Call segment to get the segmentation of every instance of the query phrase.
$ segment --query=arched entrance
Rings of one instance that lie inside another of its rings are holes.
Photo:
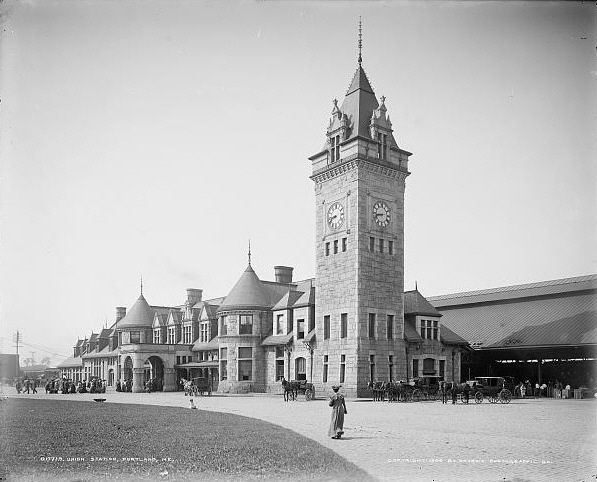
[[[295,374],[296,380],[306,380],[306,359],[303,357],[298,357],[295,361]]]
[[[164,364],[161,358],[157,356],[150,356],[146,361],[144,365],[144,384],[149,385],[150,391],[162,391],[164,382]]]
[[[109,369],[108,374],[108,378],[107,382],[108,386],[113,386],[114,384],[114,371],[113,369]]]
[[[130,380],[132,384],[133,374],[133,362],[131,357],[127,356],[124,361],[123,370],[123,379],[125,382],[129,380]]]

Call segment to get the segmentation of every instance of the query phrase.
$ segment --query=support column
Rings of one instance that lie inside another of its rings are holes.
[[[538,358],[538,382],[540,386],[542,383],[542,377],[541,368],[543,361],[541,358]]]
[[[133,379],[132,392],[137,393],[142,392],[144,391],[143,382],[144,372],[144,368],[133,368]]]
[[[176,374],[174,368],[164,368],[164,379],[163,392],[177,391],[176,382]]]

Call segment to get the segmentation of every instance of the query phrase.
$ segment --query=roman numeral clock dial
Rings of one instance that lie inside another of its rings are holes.
[[[379,201],[374,204],[373,210],[373,217],[376,224],[381,227],[387,227],[390,222],[390,211],[387,205],[383,201]]]
[[[335,202],[329,207],[327,215],[327,221],[331,228],[336,229],[342,226],[344,221],[344,208],[342,204],[338,202]]]

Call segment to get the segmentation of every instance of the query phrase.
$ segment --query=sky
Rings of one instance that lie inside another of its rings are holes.
[[[130,307],[139,296],[141,276],[144,295],[151,305],[182,305],[188,288],[203,288],[204,300],[226,295],[246,268],[249,239],[254,270],[262,280],[274,280],[273,265],[293,266],[295,280],[315,277],[315,200],[309,157],[322,149],[334,98],[343,99],[357,66],[357,19],[363,22],[363,66],[378,98],[384,95],[398,145],[412,153],[405,202],[405,289],[417,288],[428,296],[597,273],[596,121],[595,11],[591,2],[402,2],[22,1],[6,0],[0,7],[0,352],[15,353],[14,334],[20,331],[22,357],[65,359],[76,341],[114,322],[116,305]]]

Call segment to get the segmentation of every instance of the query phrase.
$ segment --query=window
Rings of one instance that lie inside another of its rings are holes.
[[[345,381],[345,365],[346,357],[345,355],[341,355],[340,358],[340,380],[339,378],[340,383],[344,383]]]
[[[159,344],[160,342],[160,329],[158,328],[159,329],[154,329],[153,334],[153,343],[155,344]]]
[[[374,252],[375,240],[375,238],[371,237],[369,239],[369,251]]]
[[[183,327],[183,342],[187,344],[193,343],[192,342],[192,325],[188,325]]]
[[[220,336],[226,336],[227,334],[227,318],[226,316],[222,316],[220,319],[220,333],[219,331]]]
[[[331,316],[327,315],[325,316],[324,317],[324,339],[329,339],[330,337],[330,317]]]
[[[383,239],[379,239],[379,252],[382,253],[384,252],[384,241]]]
[[[240,315],[239,332],[239,334],[243,335],[244,334],[252,334],[253,328],[253,319],[252,315]]]
[[[393,242],[394,241],[390,240],[388,242],[388,253],[391,255],[393,255]]]
[[[173,326],[168,328],[168,344],[175,344],[176,342],[176,328]]]
[[[378,153],[379,159],[385,160],[387,156],[387,136],[386,134],[378,133],[377,138],[378,136]]]
[[[331,155],[331,162],[334,162],[340,160],[340,136],[338,135],[330,138],[331,150],[330,149]]]
[[[347,238],[342,238],[342,252],[346,252],[347,248]]]
[[[324,355],[323,358],[323,383],[327,383],[328,377],[328,355]]]
[[[180,365],[180,356],[176,356],[176,365]]]
[[[370,355],[369,359],[370,363],[370,381],[372,381],[372,383],[375,379],[375,355]]]
[[[331,243],[327,242],[325,244],[325,255],[328,256],[329,256],[330,252],[330,244]]]
[[[389,355],[388,358],[389,377],[389,381],[392,381],[394,376],[393,369],[393,355]]]
[[[338,252],[338,240],[334,240],[333,243],[333,250],[334,254],[337,254]]]
[[[238,381],[248,381],[252,380],[252,347],[238,347]]]
[[[415,378],[419,376],[418,373],[418,364],[419,360],[417,359],[413,359],[413,367],[412,374],[413,378]]]
[[[284,377],[284,348],[282,347],[276,347],[275,349],[276,363],[276,381],[281,381]]]
[[[298,320],[297,321],[297,339],[304,339],[305,335],[304,328],[305,330],[304,324],[305,326],[304,319],[300,319]]]
[[[276,317],[276,333],[277,335],[281,335],[284,334],[283,331],[283,314],[278,314]]]
[[[306,362],[305,358],[301,357],[300,357],[295,360],[295,374],[296,380],[306,380]]]
[[[368,335],[371,339],[375,338],[375,321],[376,315],[373,313],[369,313],[368,328]]]
[[[443,380],[445,376],[445,360],[440,360],[439,363],[439,375]]]
[[[220,351],[220,380],[227,380],[227,348],[221,348]]]
[[[341,316],[340,338],[346,338],[347,336],[347,313],[342,313]]]
[[[436,340],[438,339],[438,321],[434,320],[436,321],[433,321],[433,339]]]
[[[140,343],[140,332],[136,331],[132,331],[131,333],[130,331],[130,343]]]
[[[387,315],[387,339],[393,339],[394,315]]]
[[[421,337],[425,339],[437,339],[438,333],[438,322],[430,320],[421,320],[421,325],[420,329]]]
[[[423,375],[434,375],[435,373],[435,359],[431,358],[425,358],[423,361]]]

